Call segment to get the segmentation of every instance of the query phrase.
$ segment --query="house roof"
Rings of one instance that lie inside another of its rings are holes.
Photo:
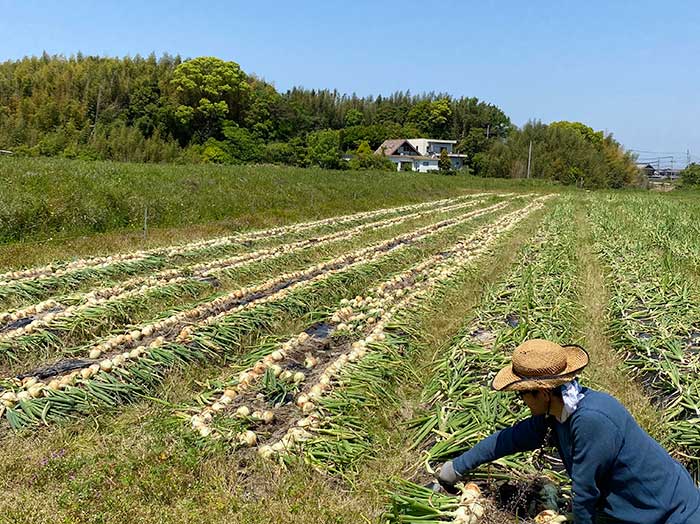
[[[407,140],[412,141],[423,141],[435,143],[445,143],[456,144],[459,142],[456,140],[450,140],[446,139],[444,140],[440,139],[422,138],[412,138]]]
[[[383,142],[375,152],[376,154],[393,155],[399,147],[405,144],[409,144],[407,145],[418,154],[419,154],[415,147],[406,139],[390,139]]]
[[[411,161],[431,161],[438,162],[439,159],[437,157],[433,157],[416,155],[386,155],[389,159],[404,161],[408,162]]]

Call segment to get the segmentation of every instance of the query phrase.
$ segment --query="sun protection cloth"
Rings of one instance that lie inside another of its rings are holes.
[[[541,339],[533,339],[525,342],[516,348],[512,357],[512,363],[499,371],[492,382],[493,389],[500,391],[510,391],[527,390],[541,388],[553,388],[571,381],[589,362],[588,354],[584,349],[576,345],[561,346],[553,342]]]
[[[572,480],[573,513],[577,524],[591,524],[596,521],[594,515],[601,511],[608,517],[625,524],[700,524],[700,492],[685,468],[671,458],[659,444],[643,431],[625,408],[610,395],[582,387],[584,395],[577,408],[563,424],[545,415],[535,415],[489,436],[452,461],[456,474],[463,476],[480,465],[517,452],[531,451],[541,447],[547,434],[547,427],[552,428],[551,437]]]
[[[557,417],[557,419],[560,423],[564,423],[570,415],[574,413],[578,406],[578,404],[584,397],[581,387],[577,380],[573,380],[559,387],[562,394],[563,406],[561,416]]]

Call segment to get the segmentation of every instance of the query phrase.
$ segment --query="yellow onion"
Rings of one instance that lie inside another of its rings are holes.
[[[275,453],[272,448],[268,445],[264,445],[258,448],[258,453],[262,458],[267,459],[271,458]]]
[[[43,390],[45,385],[41,384],[36,384],[31,386],[28,390],[29,395],[33,398],[37,398],[42,395]]]
[[[236,411],[236,417],[240,418],[244,418],[249,416],[250,414],[250,409],[246,406],[240,406]]]
[[[248,430],[243,432],[238,435],[238,441],[242,444],[248,447],[254,446],[257,442],[257,435],[252,431]]]

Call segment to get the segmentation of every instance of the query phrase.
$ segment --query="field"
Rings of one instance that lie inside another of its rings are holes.
[[[538,510],[532,496],[546,478],[563,507],[569,496],[569,486],[552,461],[537,454],[512,457],[476,471],[472,478],[482,491],[473,501],[432,493],[423,488],[433,468],[494,431],[527,415],[517,396],[488,392],[490,379],[521,341],[535,336],[584,345],[592,356],[583,383],[615,394],[640,423],[697,477],[700,473],[700,225],[700,212],[692,198],[636,192],[556,192],[540,187],[477,187],[474,181],[450,180],[391,194],[385,205],[368,190],[358,207],[341,208],[339,197],[319,196],[322,212],[313,215],[313,206],[292,207],[283,215],[268,209],[245,227],[237,219],[211,227],[192,221],[160,223],[153,242],[134,248],[119,239],[135,234],[116,227],[82,242],[53,243],[46,249],[33,242],[5,245],[5,272],[0,275],[0,463],[0,522],[297,522],[301,523],[452,522],[531,522]],[[483,513],[479,520],[455,520],[457,514]],[[93,233],[74,225],[72,234]]]

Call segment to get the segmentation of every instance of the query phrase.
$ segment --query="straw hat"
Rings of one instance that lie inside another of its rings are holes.
[[[556,387],[574,379],[576,374],[584,368],[589,362],[589,356],[584,349],[576,345],[561,346],[553,342],[541,339],[532,339],[523,343],[515,349],[512,358],[512,363],[499,371],[492,382],[493,389],[500,391],[514,391]]]

